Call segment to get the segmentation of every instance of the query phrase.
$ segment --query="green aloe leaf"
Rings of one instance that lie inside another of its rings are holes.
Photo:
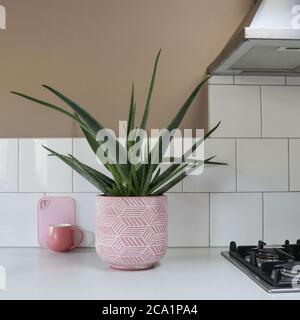
[[[161,168],[158,167],[158,169],[153,178],[151,182],[152,185],[152,183],[155,184],[160,175],[161,171]]]
[[[12,91],[12,93],[32,101],[43,105],[60,112],[68,116],[78,123],[84,132],[85,136],[90,136],[88,141],[91,145],[92,140],[92,135],[94,135],[94,141],[96,135],[99,130],[104,129],[102,125],[96,120],[86,111],[80,106],[76,103],[56,90],[46,85],[42,85],[47,89],[65,102],[68,106],[72,108],[76,115],[68,112],[61,108],[44,101],[37,99],[31,97],[18,92]],[[115,167],[123,178],[126,178],[129,172],[130,168],[127,164],[121,165],[115,164]],[[120,151],[124,159],[126,154],[124,147],[115,138],[117,147],[117,160],[119,157],[119,153]],[[97,144],[93,142],[93,150],[96,148]],[[100,147],[102,146],[96,141]],[[114,139],[114,137],[111,138]]]
[[[138,194],[140,187],[140,183],[137,176],[136,167],[137,166],[133,165],[131,167],[131,175],[134,187],[136,194]]]
[[[111,185],[107,183],[107,181],[100,178],[100,176],[95,176],[95,174],[89,170],[87,169],[85,165],[83,166],[76,158],[76,160],[68,156],[62,155],[56,152],[45,146],[43,146],[46,150],[50,152],[50,155],[56,156],[68,165],[79,174],[81,175],[88,181],[103,193],[107,193],[111,192]]]
[[[206,77],[198,84],[184,104],[177,113],[173,119],[169,124],[167,128],[170,132],[171,131],[174,129],[178,128],[182,121],[186,113],[190,107],[192,103],[202,88],[207,82],[210,78],[210,76]]]
[[[182,157],[182,161],[184,161],[189,158],[190,154],[191,156],[195,150],[209,137],[212,133],[216,131],[219,126],[220,126],[221,122],[219,122],[219,123],[205,134],[204,137],[196,141],[190,149],[184,153]]]
[[[147,194],[148,189],[151,183],[152,177],[152,173],[154,172],[149,170],[146,176],[145,175],[145,180],[143,181],[143,185],[141,189],[141,194],[142,196]]]
[[[149,187],[149,189],[152,189],[163,180],[175,171],[179,166],[180,168],[180,164],[173,164],[171,165],[157,177],[152,181]]]
[[[90,132],[96,136],[99,131],[105,128],[96,120],[84,109],[72,100],[67,97],[55,89],[46,85],[42,86],[47,89],[61,99],[79,116],[89,129]],[[121,155],[121,158],[126,159],[126,153],[125,149],[119,142],[115,137],[109,137],[111,139],[116,141],[116,157],[118,160]],[[130,167],[128,164],[121,164],[115,163],[114,166],[118,171],[125,180],[129,173]],[[107,135],[109,136],[109,132],[107,130]],[[99,144],[101,148],[101,144],[99,143]],[[113,160],[115,159],[110,159]]]
[[[60,112],[69,117],[73,120],[77,122],[80,126],[85,127],[85,124],[78,118],[71,113],[67,111],[62,108],[47,102],[39,99],[37,99],[22,93],[14,91],[10,91],[10,93],[21,97],[36,103],[47,107],[56,111]]]
[[[131,131],[134,130],[135,122],[136,106],[135,99],[134,84],[133,82],[132,87],[131,98],[130,105],[128,121],[127,134],[127,151],[132,146],[134,142],[132,141],[128,141],[128,138]]]
[[[187,176],[195,170],[201,165],[203,165],[203,163],[197,163],[191,167],[186,171],[183,172],[178,176],[173,179],[151,194],[152,195],[159,195],[163,194],[169,190],[181,181]]]
[[[92,134],[87,130],[83,127],[80,127],[88,143],[95,154],[95,157],[100,146],[99,142],[95,139],[94,135]],[[103,164],[106,169],[110,171],[120,188],[122,184],[121,182],[122,180],[122,175],[120,174],[120,170],[116,164],[112,164],[106,163],[107,164]],[[76,116],[78,117],[77,113]]]
[[[140,127],[141,129],[145,129],[147,124],[148,119],[150,110],[151,101],[154,87],[159,60],[161,53],[161,49],[160,49],[157,55],[155,62],[151,80],[149,90],[143,115],[142,120]]]
[[[170,133],[173,130],[178,128],[182,121],[185,115],[189,108],[201,89],[204,85],[208,81],[210,77],[207,77],[198,84],[184,104],[179,110],[173,119],[170,123],[167,128]],[[155,158],[159,157],[159,161],[161,161],[161,156],[162,158],[168,148],[168,144],[165,144],[163,148],[162,140],[167,137],[166,136],[165,130],[159,137],[158,141],[151,151],[152,154],[154,158]],[[148,176],[153,174],[153,172],[156,169],[157,165],[153,164],[149,164],[146,169],[147,173]],[[170,143],[171,141],[173,139],[170,139]]]
[[[205,164],[218,165],[229,165],[227,163],[214,161],[205,161]]]
[[[91,114],[89,113],[83,108],[72,100],[61,93],[55,89],[47,85],[41,85],[45,88],[51,92],[67,104],[73,111],[77,113],[82,120],[93,134],[96,136],[99,130],[104,129],[104,126],[91,116]]]
[[[94,175],[94,177],[104,182],[111,188],[115,183],[111,178],[104,174],[99,171],[96,170],[86,165],[77,159],[72,155],[68,155],[69,157],[75,161],[78,165],[82,167],[93,175]]]
[[[187,164],[184,164],[180,165],[174,170],[163,176],[165,177],[163,179],[161,176],[159,181],[157,181],[151,188],[151,184],[149,187],[149,192],[151,195],[154,191],[163,186],[167,183],[172,181],[177,175],[181,173],[183,169],[184,169],[189,165]]]
[[[168,167],[162,174],[157,177],[155,181],[154,181],[150,184],[149,189],[153,190],[153,187],[154,189],[156,185],[160,185],[163,183],[161,182],[166,182],[172,173],[178,169],[181,165],[180,163],[174,163]],[[208,132],[207,132],[203,138],[199,140],[183,155],[181,159],[170,158],[171,163],[177,161],[175,160],[179,160],[183,161],[189,157],[192,153],[192,151],[199,147],[200,144],[205,140],[219,127],[220,123],[220,121],[215,127]],[[221,165],[226,165],[228,164],[222,162],[210,161],[216,157],[214,156],[211,157],[202,161],[198,161],[199,164],[204,163],[204,164]]]
[[[61,93],[55,89],[47,85],[42,85],[43,87],[47,89],[65,102],[69,107],[73,109],[74,113],[75,111],[92,133],[96,136],[99,130],[105,129],[103,125],[101,124],[95,119],[84,109],[79,105],[72,100]],[[116,151],[117,155],[117,159],[119,159],[119,152],[121,152],[123,157],[125,158],[126,153],[124,148],[115,137],[109,137],[112,139],[116,141],[117,149]],[[117,167],[120,169],[120,173],[124,174],[124,176],[126,176],[128,167],[127,165],[121,165]],[[109,132],[107,132],[107,135],[109,135]]]
[[[97,141],[92,133],[83,126],[80,126],[80,128],[84,135],[90,147],[95,154],[96,154],[100,146],[99,142]],[[77,113],[74,113],[74,116],[81,121],[81,120]]]
[[[116,164],[111,164],[107,163],[102,165],[110,172],[115,180],[116,183],[119,190],[123,189],[122,179],[122,175],[120,174],[120,170]],[[92,134],[87,130],[83,127],[80,127],[88,143],[95,154],[95,158],[100,145],[99,143],[95,138],[93,134]]]

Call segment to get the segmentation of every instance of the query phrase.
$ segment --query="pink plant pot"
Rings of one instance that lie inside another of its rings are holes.
[[[167,248],[167,196],[135,197],[119,197],[97,196],[96,238],[96,249],[98,256],[110,267],[115,269],[130,270],[139,270],[151,268],[157,262],[165,255]]]

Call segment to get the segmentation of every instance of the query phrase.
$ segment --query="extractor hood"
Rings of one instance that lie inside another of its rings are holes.
[[[250,11],[220,54],[208,68],[208,73],[214,75],[283,75],[300,76],[300,0],[256,0]]]

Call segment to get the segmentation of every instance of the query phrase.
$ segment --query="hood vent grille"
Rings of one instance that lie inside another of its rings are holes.
[[[300,50],[294,51],[282,51],[278,50],[278,46],[270,46],[258,45],[254,46],[245,54],[232,65],[232,69],[239,70],[289,70],[287,71],[294,70],[299,66],[300,58]]]

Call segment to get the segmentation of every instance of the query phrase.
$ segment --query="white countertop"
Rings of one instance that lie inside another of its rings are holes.
[[[135,300],[140,299],[300,299],[300,293],[268,294],[254,282],[228,261],[220,255],[221,249],[196,249],[189,248],[169,249],[165,258],[152,270],[132,272],[124,271],[115,271],[107,269],[98,257],[93,249],[79,249],[63,254],[53,253],[45,249],[33,248],[0,248],[0,265],[4,266],[6,270],[7,286],[6,290],[0,290],[0,300],[7,299],[129,299]]]

